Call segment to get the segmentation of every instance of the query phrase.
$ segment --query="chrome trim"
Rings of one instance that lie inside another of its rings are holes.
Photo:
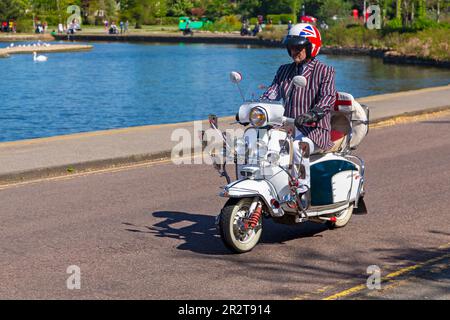
[[[364,184],[365,178],[365,163],[363,159],[356,155],[347,155],[346,158],[352,158],[358,160],[360,164],[361,172],[360,170],[361,179],[359,183],[359,184],[355,200],[355,204],[354,207],[358,209],[358,205],[361,194],[361,190]]]

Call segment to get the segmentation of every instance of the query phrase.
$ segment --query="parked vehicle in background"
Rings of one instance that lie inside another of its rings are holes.
[[[300,22],[301,23],[308,23],[314,25],[318,24],[317,23],[317,18],[316,18],[312,16],[302,16],[301,15],[299,23]]]
[[[211,23],[212,22],[205,17],[201,18],[201,20],[191,20],[189,17],[183,16],[179,18],[179,30],[183,32],[183,35],[193,35],[193,30],[198,30]]]

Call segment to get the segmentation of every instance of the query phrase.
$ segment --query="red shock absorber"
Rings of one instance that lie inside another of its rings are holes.
[[[260,204],[258,204],[256,208],[248,220],[248,227],[253,228],[257,225],[260,218],[261,218],[262,212],[262,205]]]

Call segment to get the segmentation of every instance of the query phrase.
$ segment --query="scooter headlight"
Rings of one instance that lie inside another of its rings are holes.
[[[256,127],[261,127],[267,124],[267,116],[266,112],[263,108],[259,107],[255,107],[251,109],[249,115],[249,119],[251,124]]]

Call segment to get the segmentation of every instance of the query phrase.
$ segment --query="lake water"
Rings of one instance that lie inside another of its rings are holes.
[[[259,48],[229,45],[177,44],[92,43],[95,48],[89,52],[63,53],[46,54],[50,59],[44,63],[34,63],[31,55],[13,55],[9,58],[0,60],[1,83],[0,92],[0,141],[8,141],[122,127],[179,122],[206,118],[211,113],[223,116],[235,114],[241,100],[237,90],[229,81],[228,72],[235,70],[242,72],[245,77],[241,87],[249,98],[253,92],[257,97],[262,91],[254,90],[260,84],[270,84],[279,65],[290,62],[286,50],[273,48]],[[336,85],[338,90],[348,92],[357,97],[449,84],[450,71],[436,68],[384,65],[380,59],[356,56],[349,57],[320,55],[319,59],[336,68]],[[0,47],[6,47],[9,43],[0,43]]]

